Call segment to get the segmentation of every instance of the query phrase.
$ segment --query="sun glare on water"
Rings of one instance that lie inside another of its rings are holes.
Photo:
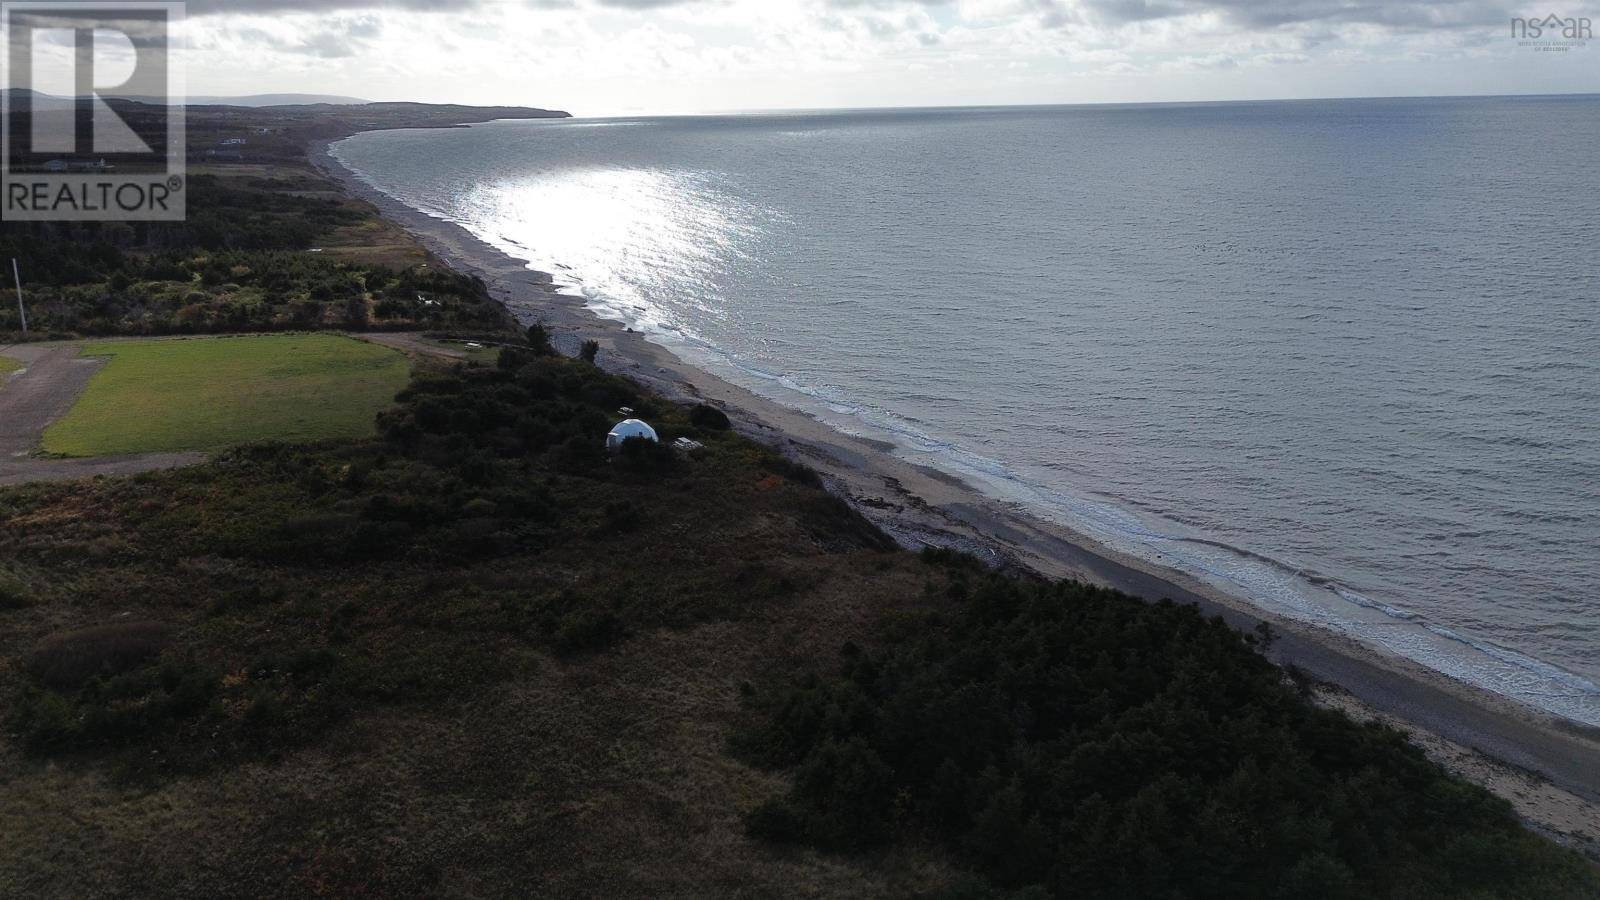
[[[739,244],[752,229],[733,202],[696,173],[624,168],[591,168],[547,173],[474,186],[464,199],[473,230],[501,249],[555,275],[567,287],[582,293],[597,309],[645,330],[682,331],[688,318],[716,317],[722,313],[721,305],[708,301],[707,290],[714,290],[740,252]]]

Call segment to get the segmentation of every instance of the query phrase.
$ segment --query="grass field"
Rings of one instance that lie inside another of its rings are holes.
[[[363,437],[374,433],[374,417],[409,380],[407,357],[393,350],[332,334],[293,334],[175,340],[109,341],[85,345],[83,355],[111,357],[72,410],[43,434],[43,450],[53,454],[81,457],[143,452],[216,450],[243,443],[269,439],[296,440]]]
[[[0,384],[3,384],[8,376],[19,369],[23,368],[23,364],[16,360],[4,356],[0,356]]]

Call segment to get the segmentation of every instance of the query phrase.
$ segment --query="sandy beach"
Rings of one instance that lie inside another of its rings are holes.
[[[949,546],[1051,578],[1072,578],[1108,586],[1148,599],[1192,603],[1244,630],[1268,623],[1275,637],[1267,652],[1272,659],[1329,685],[1322,699],[1359,717],[1379,718],[1406,729],[1436,760],[1507,798],[1527,820],[1556,839],[1600,857],[1600,731],[1555,718],[1329,631],[1290,621],[1179,573],[1112,551],[1066,529],[991,497],[949,475],[899,459],[888,444],[848,435],[689,364],[620,323],[598,318],[580,298],[559,292],[549,275],[533,271],[454,224],[423,214],[367,186],[319,145],[310,148],[312,162],[413,234],[450,266],[483,279],[496,297],[525,325],[540,320],[554,333],[558,348],[573,354],[584,339],[598,341],[602,366],[634,377],[672,399],[704,401],[725,409],[741,430],[806,462],[868,517],[907,546]]]

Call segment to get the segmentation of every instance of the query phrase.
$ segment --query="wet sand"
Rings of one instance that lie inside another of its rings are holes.
[[[1149,599],[1191,603],[1246,630],[1268,621],[1277,636],[1267,653],[1274,660],[1341,689],[1364,710],[1407,723],[1412,729],[1540,776],[1583,803],[1600,803],[1600,731],[1550,716],[1324,629],[1287,620],[1184,575],[1113,551],[1067,529],[988,496],[950,476],[894,456],[891,445],[844,434],[802,412],[777,404],[687,363],[622,324],[602,319],[584,307],[583,299],[558,292],[549,275],[533,271],[454,224],[425,215],[371,188],[335,161],[321,145],[310,150],[313,162],[410,232],[454,269],[483,278],[493,293],[524,325],[541,320],[554,334],[558,349],[574,354],[582,340],[597,340],[603,367],[630,375],[672,399],[704,401],[724,408],[742,432],[780,448],[818,470],[835,490],[906,546],[950,546],[1001,564],[1056,578],[1077,578]],[[1538,823],[1537,803],[1518,809]]]

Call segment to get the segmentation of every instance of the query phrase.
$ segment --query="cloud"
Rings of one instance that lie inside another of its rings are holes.
[[[1251,29],[1268,29],[1309,22],[1326,22],[1378,25],[1398,29],[1471,27],[1505,22],[1511,13],[1508,5],[1490,0],[1447,0],[1443,2],[1371,2],[1367,0],[1083,0],[1082,6],[1094,19],[1114,24],[1121,24],[1188,16],[1216,15],[1240,27]]]
[[[357,56],[383,35],[384,29],[382,21],[375,16],[365,15],[352,17],[337,16],[319,23],[316,29],[258,27],[245,24],[232,32],[231,36],[237,41],[258,51],[265,49],[282,53],[305,55],[325,59],[339,59]]]
[[[1414,79],[1431,91],[1595,87],[1593,73],[1562,75],[1564,60],[1512,57],[1503,36],[1512,4],[1542,4],[1544,0],[774,0],[237,0],[190,0],[191,81],[213,94],[329,90],[365,96],[479,102],[520,102],[592,112],[971,102],[1058,102],[1082,99],[1146,99],[1391,91],[1381,78]],[[1570,13],[1588,15],[1600,0],[1560,0]],[[416,53],[418,34],[425,34],[436,53]]]
[[[386,3],[375,0],[189,0],[186,13],[192,17],[219,15],[253,15],[307,13],[322,13],[376,9],[400,11],[424,11],[439,12],[460,11],[479,6],[479,0],[390,0]]]
[[[695,0],[597,0],[597,5],[604,7],[645,10],[673,6],[684,5]]]
[[[468,11],[491,5],[492,0],[189,0],[187,10],[190,17],[203,17],[221,15],[252,15],[310,13],[314,14],[363,10],[379,10],[387,12],[430,12],[443,13]],[[591,0],[597,7],[644,10],[693,3],[699,0]],[[515,0],[514,4],[535,9],[570,9],[578,7],[577,0]]]
[[[1509,0],[1283,0],[1012,0],[988,5],[1010,17],[1023,19],[1050,29],[1091,24],[1114,26],[1176,18],[1212,16],[1240,28],[1262,30],[1309,22],[1367,24],[1396,29],[1472,27],[1505,22],[1514,8]],[[495,4],[488,0],[235,0],[189,0],[190,16],[314,14],[362,10],[393,12],[466,12]],[[511,4],[533,9],[574,9],[584,4],[593,9],[647,12],[672,7],[731,8],[739,0],[515,0]],[[819,0],[827,8],[847,12],[910,8],[951,7],[959,0]]]

